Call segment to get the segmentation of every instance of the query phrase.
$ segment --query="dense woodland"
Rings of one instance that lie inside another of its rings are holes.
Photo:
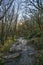
[[[43,0],[8,0],[8,2],[5,0],[0,0],[0,56],[1,58],[5,52],[9,52],[9,48],[13,43],[14,42],[15,42],[17,38],[21,37],[19,36],[24,37],[24,39],[30,40],[30,44],[32,44],[36,47],[35,48],[39,53],[38,57],[36,58],[38,59],[36,65],[43,65],[43,4]],[[0,65],[4,63],[1,61],[3,59],[0,58]],[[42,52],[40,52],[41,50]],[[28,44],[29,46],[29,43]]]

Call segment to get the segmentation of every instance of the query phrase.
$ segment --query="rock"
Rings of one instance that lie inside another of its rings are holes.
[[[7,56],[4,56],[5,61],[7,59],[7,61],[9,61],[10,60],[10,62],[7,62],[5,65],[34,65],[35,62],[35,55],[36,55],[36,51],[35,48],[30,44],[30,45],[27,44],[27,41],[24,40],[24,39],[21,38],[16,41],[16,42],[11,46],[10,51],[13,51],[13,52],[16,51],[16,53],[15,54],[7,55]],[[28,40],[28,43],[30,43],[30,41]],[[14,60],[15,57],[16,59]],[[27,44],[27,45],[26,44]],[[21,55],[21,56],[20,55]],[[20,57],[19,56],[20,56]],[[17,58],[18,57],[18,58]],[[12,62],[11,61],[12,61]]]
[[[22,44],[19,42],[15,42],[17,43],[13,44],[9,51],[11,52],[18,51],[22,51]]]
[[[16,58],[20,56],[20,53],[16,53],[14,54],[3,56],[3,59],[11,59]]]
[[[12,52],[19,51],[17,52],[24,50],[25,48],[26,43],[27,45],[27,40],[20,38],[16,40],[16,41],[11,47],[9,51]]]

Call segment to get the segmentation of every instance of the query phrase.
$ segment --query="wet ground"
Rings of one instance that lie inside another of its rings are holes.
[[[14,47],[15,45],[14,43],[10,49],[13,51],[15,50],[13,49],[16,49],[18,51],[22,49],[23,50],[19,52],[17,52],[21,54],[21,55],[14,59],[15,58],[11,59],[8,59],[8,62],[5,63],[5,65],[35,65],[36,59],[36,54],[37,54],[35,49],[32,45],[26,46],[27,40],[25,40],[21,38],[20,38],[17,40],[19,44],[15,46],[17,47],[15,48]],[[20,46],[20,44],[21,44],[21,45]],[[13,54],[13,53],[12,52],[12,54]]]

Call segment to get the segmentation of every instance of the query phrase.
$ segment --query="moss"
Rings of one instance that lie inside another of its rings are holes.
[[[0,61],[0,65],[4,65],[4,60],[2,58]]]
[[[43,49],[43,37],[38,37],[40,38],[34,38],[30,39],[32,45],[33,44],[36,48],[38,50],[39,50]]]
[[[16,37],[14,35],[14,40],[12,40],[12,37],[8,37],[6,41],[5,40],[4,44],[0,49],[1,52],[9,51],[10,46],[12,45],[15,40],[16,42]]]
[[[43,65],[43,53],[39,55],[36,65]]]

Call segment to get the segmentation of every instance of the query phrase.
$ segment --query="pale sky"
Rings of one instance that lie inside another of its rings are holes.
[[[29,14],[27,13],[29,15],[25,15],[25,3],[21,3],[19,6],[19,12],[18,10],[19,18],[18,16],[19,21],[21,19],[23,19],[22,15],[28,17],[29,17],[30,13]],[[0,5],[0,16],[3,15],[3,11],[5,10],[5,6],[7,10],[8,5],[9,6],[8,4],[10,3],[8,2],[13,0],[7,0],[3,0],[2,5]],[[8,13],[10,13],[14,5],[15,7],[15,12],[13,13],[17,13],[18,2],[19,3],[22,1],[22,2],[27,0],[15,0],[14,1],[10,9],[10,12]],[[34,7],[32,6],[28,6],[32,9],[34,9]],[[3,4],[4,2],[4,6]],[[15,6],[14,4],[15,2]],[[43,3],[43,0],[42,1]],[[3,8],[3,9],[2,10],[2,8]],[[29,11],[29,10],[28,9],[28,11]]]

